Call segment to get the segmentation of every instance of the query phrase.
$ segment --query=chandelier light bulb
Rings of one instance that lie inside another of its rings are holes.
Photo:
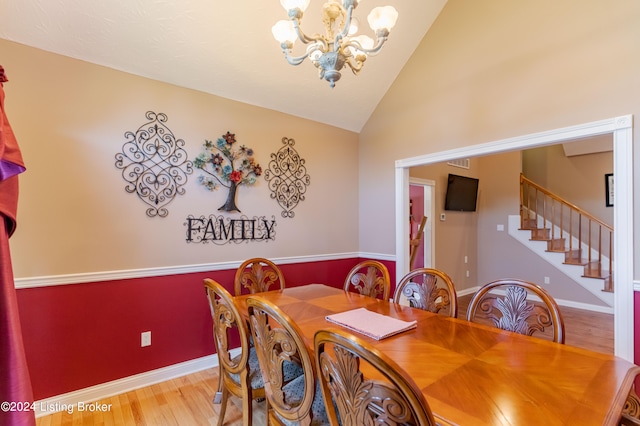
[[[282,44],[288,42],[293,44],[298,37],[295,30],[294,25],[291,21],[287,20],[279,20],[272,28],[272,33],[275,39]]]
[[[359,29],[359,21],[358,19],[354,17],[351,21],[351,24],[348,31],[348,35],[351,36],[357,33]]]
[[[353,39],[358,41],[362,48],[367,49],[372,49],[374,45],[374,41],[371,37],[364,35],[360,35],[356,37]]]
[[[394,7],[390,6],[385,6],[383,7],[378,7],[374,8],[368,16],[368,21],[370,26],[374,31],[383,30],[383,29],[388,31],[392,29],[395,25],[396,21],[398,17],[398,13]]]
[[[310,0],[280,0],[280,2],[284,9],[288,11],[290,10],[297,9],[301,10],[303,12],[306,10],[310,2]]]

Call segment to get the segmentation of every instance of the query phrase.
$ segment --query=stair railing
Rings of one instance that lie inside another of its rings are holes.
[[[613,265],[613,228],[589,213],[532,181],[521,174],[520,179],[520,207],[521,229],[537,228],[548,229],[549,249],[555,251],[565,251],[569,259],[573,256],[574,260],[586,263],[599,274],[608,274],[605,284],[604,291],[613,291],[613,282],[611,273]],[[603,269],[603,259],[608,263]]]

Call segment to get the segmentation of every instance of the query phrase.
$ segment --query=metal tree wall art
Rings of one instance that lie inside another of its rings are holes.
[[[193,163],[189,161],[186,151],[182,148],[185,143],[182,139],[177,139],[165,124],[167,118],[166,114],[148,111],[145,116],[150,121],[144,124],[134,132],[126,132],[125,137],[127,141],[122,148],[122,153],[116,154],[116,167],[122,170],[122,176],[127,183],[125,190],[130,193],[136,193],[140,199],[149,206],[146,212],[149,217],[165,217],[169,214],[166,206],[178,195],[184,194],[186,190],[182,187],[187,181],[187,175],[193,172]]]
[[[204,144],[205,152],[200,154],[194,161],[195,166],[203,171],[206,175],[200,176],[199,182],[211,191],[216,190],[219,185],[228,188],[227,201],[217,210],[226,212],[240,211],[236,204],[236,194],[238,186],[245,185],[253,185],[262,173],[262,167],[253,159],[253,150],[243,145],[237,146],[236,135],[228,132],[214,142],[206,140]]]
[[[285,145],[276,153],[271,154],[271,160],[268,168],[265,172],[265,178],[269,183],[269,187],[272,191],[271,198],[276,199],[278,203],[283,209],[281,215],[286,218],[293,218],[296,214],[292,211],[300,202],[305,200],[305,194],[307,187],[310,183],[310,177],[307,173],[305,165],[305,160],[300,157],[298,153],[293,147],[296,140],[283,137],[281,142]]]

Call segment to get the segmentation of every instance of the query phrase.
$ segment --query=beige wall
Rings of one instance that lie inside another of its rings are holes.
[[[448,173],[478,178],[480,173],[478,159],[473,159],[468,170],[453,167],[443,163],[411,168],[410,177],[432,180],[435,182],[434,200],[435,214],[432,225],[435,236],[435,245],[434,249],[435,257],[434,267],[447,272],[459,289],[474,287],[477,282],[477,230],[478,220],[481,210],[482,191],[479,186],[477,212],[467,212],[445,211],[444,206],[447,187]],[[441,219],[441,214],[445,214],[445,220]],[[467,263],[463,263],[466,255]],[[469,270],[469,278],[465,275]]]
[[[10,241],[16,278],[194,265],[243,260],[254,255],[273,258],[358,252],[358,229],[352,225],[358,220],[358,141],[357,134],[299,118],[158,82],[38,50],[0,39],[1,59],[10,81],[5,84],[7,114],[19,141],[28,170],[20,178],[21,189],[17,231]],[[148,110],[168,115],[167,125],[176,137],[185,140],[185,149],[192,161],[200,153],[205,139],[214,140],[227,131],[235,133],[239,143],[254,149],[256,159],[266,170],[272,153],[280,149],[283,136],[296,139],[295,147],[306,163],[311,180],[304,202],[294,209],[295,218],[280,217],[281,209],[271,197],[267,182],[262,179],[254,186],[239,188],[238,205],[245,216],[274,216],[277,222],[275,241],[223,245],[186,244],[186,217],[215,214],[226,198],[226,189],[208,193],[197,181],[200,171],[196,169],[189,177],[185,195],[179,196],[168,206],[169,214],[166,218],[147,217],[145,204],[134,194],[127,193],[121,171],[115,167],[115,155],[123,150],[126,131],[134,131],[147,121],[144,115]]]
[[[640,57],[637,53],[640,36],[640,3],[634,0],[617,0],[612,3],[544,0],[535,2],[449,0],[442,12],[367,123],[360,136],[360,197],[360,250],[387,253],[395,253],[394,216],[394,161],[400,159],[493,141],[628,114],[640,115]],[[374,226],[385,224],[386,232],[373,232]],[[500,168],[487,171],[500,177]],[[640,185],[636,182],[636,192],[640,191]]]

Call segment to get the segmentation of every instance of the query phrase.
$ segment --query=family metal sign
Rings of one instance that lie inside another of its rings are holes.
[[[232,243],[275,240],[275,229],[276,223],[274,215],[270,220],[263,216],[250,218],[244,215],[239,218],[234,218],[213,215],[196,217],[189,215],[184,225],[187,227],[186,238],[187,243],[212,243],[218,245],[222,245]]]

